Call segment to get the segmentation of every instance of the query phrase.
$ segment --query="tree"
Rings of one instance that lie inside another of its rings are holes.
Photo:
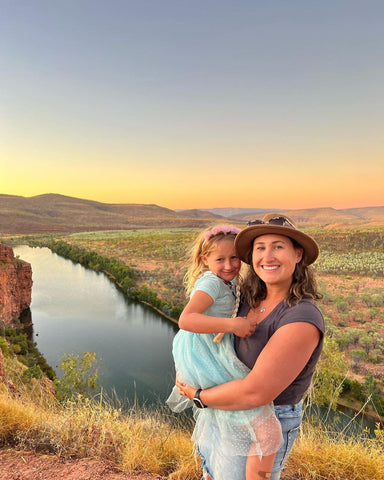
[[[77,397],[79,395],[87,397],[91,390],[95,390],[98,386],[97,382],[99,375],[99,365],[100,361],[95,352],[91,351],[89,352],[85,352],[81,355],[69,354],[64,355],[60,360],[59,368],[63,370],[64,374],[63,378],[58,381],[57,391],[60,400],[72,399]]]
[[[321,405],[328,405],[335,408],[340,394],[342,390],[342,384],[348,369],[344,355],[339,349],[336,340],[332,339],[326,338],[324,344],[324,348],[316,368],[311,387],[308,394],[311,398],[312,402]]]

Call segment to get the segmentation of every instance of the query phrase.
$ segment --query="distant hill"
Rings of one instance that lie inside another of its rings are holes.
[[[265,214],[266,212],[273,211],[282,211],[279,209],[271,209],[249,208],[241,208],[229,207],[227,208],[222,208],[202,209],[199,211],[208,212],[225,217],[229,217],[234,218],[237,216],[241,216],[251,214],[259,215],[261,213]]]
[[[203,218],[192,218],[163,207],[151,204],[110,204],[87,200],[56,194],[46,194],[38,196],[28,197],[5,195],[0,195],[0,233],[22,234],[50,232],[68,232],[101,230],[176,227],[190,227],[203,228],[212,222]]]
[[[218,219],[221,220],[225,219],[225,216],[218,214],[216,214],[209,210],[205,209],[190,209],[188,210],[175,210],[178,214],[189,217],[196,218]]]
[[[152,204],[111,204],[77,198],[56,194],[47,194],[31,197],[26,197],[0,194],[0,234],[20,234],[54,232],[66,232],[129,229],[178,227],[200,228],[217,223],[235,223],[240,226],[245,225],[246,221],[258,218],[263,218],[264,214],[276,210],[266,209],[219,208],[202,210],[196,209],[176,211]],[[295,219],[299,226],[303,228],[325,228],[329,229],[374,226],[384,226],[384,207],[367,207],[338,210],[331,208],[323,208],[292,210],[277,210]]]
[[[333,229],[355,227],[371,227],[384,225],[384,206],[371,207],[344,209],[324,208],[285,210],[276,210],[280,213],[282,213],[294,219],[299,226],[307,228],[320,228]],[[263,218],[264,215],[272,210],[256,210],[251,213],[242,213],[228,217],[227,220],[236,221],[244,221],[244,222],[258,218]]]

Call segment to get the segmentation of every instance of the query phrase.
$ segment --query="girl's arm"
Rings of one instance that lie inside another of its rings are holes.
[[[231,332],[241,337],[245,337],[251,335],[255,328],[255,323],[243,317],[228,318],[224,317],[212,317],[204,314],[205,310],[214,303],[212,297],[205,292],[197,290],[193,295],[183,311],[179,319],[179,326],[181,329],[197,333],[206,333]]]
[[[304,322],[297,322],[283,326],[275,332],[259,356],[252,370],[246,377],[203,390],[200,395],[201,401],[207,406],[224,410],[235,410],[248,409],[267,404],[274,400],[283,390],[288,387],[304,368],[317,345],[320,339],[320,332],[314,325]],[[180,382],[176,384],[181,392],[189,398],[193,397],[197,389]]]

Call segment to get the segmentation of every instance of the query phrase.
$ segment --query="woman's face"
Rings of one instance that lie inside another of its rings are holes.
[[[295,248],[290,238],[282,235],[270,234],[266,234],[258,237],[254,240],[252,258],[253,267],[257,275],[268,285],[277,285],[288,289],[292,282],[293,273],[296,265],[301,260],[303,253],[303,249],[299,248]]]

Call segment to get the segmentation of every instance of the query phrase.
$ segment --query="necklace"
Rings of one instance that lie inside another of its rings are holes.
[[[272,309],[276,307],[277,304],[281,302],[281,300],[277,301],[279,302],[275,302],[268,306],[264,305],[260,306],[259,312],[262,313],[266,311],[266,309],[272,307]]]

